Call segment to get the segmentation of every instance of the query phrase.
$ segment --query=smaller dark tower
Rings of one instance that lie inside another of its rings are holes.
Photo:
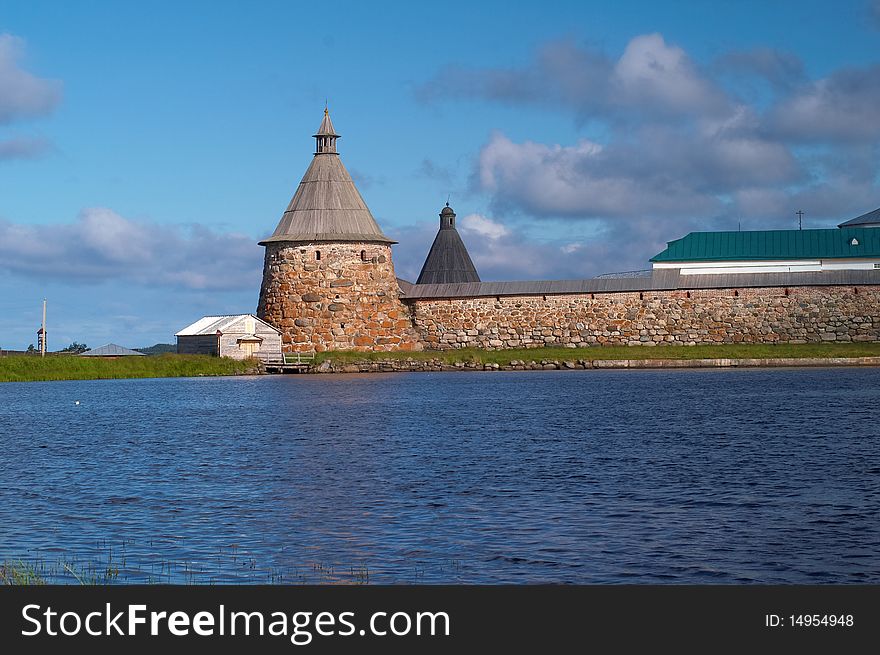
[[[416,284],[435,284],[473,282],[480,282],[479,276],[463,242],[455,226],[455,219],[456,215],[447,202],[440,214],[440,228],[431,247]]]

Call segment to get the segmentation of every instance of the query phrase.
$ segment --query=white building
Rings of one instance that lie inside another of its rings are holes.
[[[239,359],[256,358],[269,362],[282,361],[281,334],[275,327],[251,314],[206,316],[176,333],[177,341],[177,353],[182,354],[202,354]]]

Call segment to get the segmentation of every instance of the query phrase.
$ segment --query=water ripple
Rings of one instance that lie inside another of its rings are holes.
[[[97,381],[0,385],[0,558],[39,561],[50,578],[64,580],[70,567],[129,582],[164,581],[206,583],[295,582],[461,583],[787,583],[880,581],[880,403],[880,369],[805,369],[801,370],[609,371],[420,374]]]

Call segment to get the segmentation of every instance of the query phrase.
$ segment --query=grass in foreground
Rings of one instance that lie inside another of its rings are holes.
[[[42,585],[46,583],[44,578],[36,572],[35,568],[31,565],[23,562],[7,562],[0,563],[0,585]]]
[[[67,355],[49,355],[45,358],[29,355],[19,355],[0,357],[0,382],[10,382],[135,378],[216,376],[245,374],[257,366],[253,361],[241,361],[204,355],[188,355],[167,354],[159,356],[127,357],[112,359],[82,357]]]
[[[400,360],[413,359],[419,361],[437,359],[450,364],[462,362],[509,364],[512,360],[539,361],[543,359],[560,361],[584,359],[588,360],[605,359],[611,360],[630,359],[677,359],[754,358],[820,358],[880,356],[880,343],[818,343],[812,344],[732,344],[685,346],[627,346],[575,348],[554,347],[508,350],[483,350],[474,348],[439,351],[405,352],[369,352],[340,351],[317,353],[316,363],[328,360],[341,363],[357,363],[384,360]]]
[[[201,562],[161,560],[145,564],[126,563],[125,555],[115,560],[111,553],[106,559],[84,561],[59,559],[54,561],[39,560],[31,562],[7,560],[0,565],[0,586],[28,586],[53,584],[90,586],[99,585],[132,584],[150,585],[155,584],[209,585],[216,584],[329,584],[366,585],[370,583],[370,570],[365,562],[342,568],[325,562],[312,562],[297,566],[262,568],[252,557],[238,557],[234,548]]]

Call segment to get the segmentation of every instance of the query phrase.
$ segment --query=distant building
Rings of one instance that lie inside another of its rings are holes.
[[[146,356],[142,353],[111,343],[103,346],[80,353],[78,356],[85,357],[94,357],[113,358],[133,356]]]
[[[837,226],[840,228],[851,228],[855,227],[872,228],[876,228],[880,227],[880,208],[879,208],[842,223]]]
[[[276,361],[281,359],[281,332],[270,324],[250,314],[206,316],[176,333],[177,341],[177,353],[182,354],[202,354],[239,359],[257,358],[268,361]]]
[[[682,238],[669,242],[666,249],[651,259],[654,269],[680,269],[680,275],[755,273],[783,273],[880,269],[880,230],[865,226],[834,229],[708,232],[693,232]]]
[[[455,226],[456,215],[448,203],[440,212],[440,227],[418,278],[416,284],[434,284],[480,282],[480,278],[464,244]]]

